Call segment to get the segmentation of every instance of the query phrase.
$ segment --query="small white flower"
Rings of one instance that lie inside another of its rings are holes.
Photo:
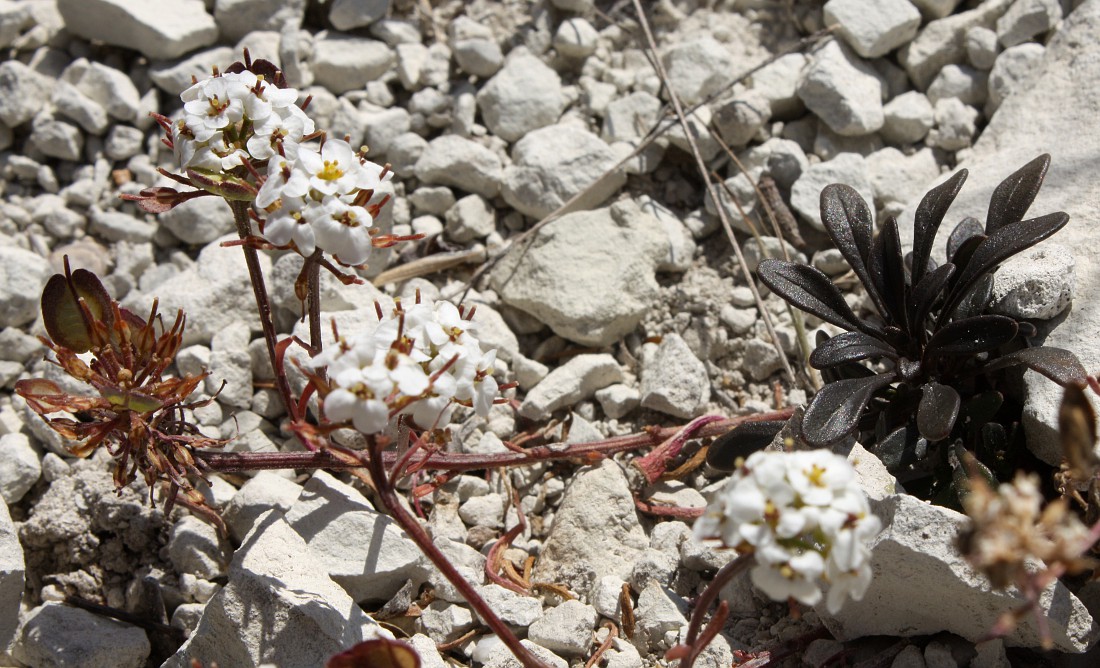
[[[265,160],[278,155],[294,160],[298,156],[299,144],[305,136],[314,132],[314,122],[299,107],[291,105],[282,109],[277,109],[253,127],[253,136],[247,140],[246,145],[251,156],[258,160]]]
[[[830,583],[826,601],[827,608],[832,615],[839,612],[847,598],[855,600],[862,600],[871,583],[873,575],[868,551],[853,569],[843,570],[835,564],[832,559],[828,560],[825,574]]]
[[[199,128],[211,131],[220,130],[243,119],[244,115],[243,99],[247,93],[247,89],[240,82],[224,76],[210,78],[197,83],[184,91],[180,98],[185,101],[184,108],[188,123],[196,132],[196,138],[201,141],[205,138],[200,135]]]
[[[283,246],[293,241],[302,255],[311,255],[315,249],[316,243],[313,228],[301,214],[307,205],[302,198],[285,197],[280,200],[281,204],[277,210],[268,214],[263,227],[262,236],[271,243],[277,246]]]
[[[378,305],[382,318],[351,338],[345,338],[312,359],[314,368],[326,367],[332,390],[325,398],[324,409],[333,421],[349,421],[366,433],[377,433],[389,425],[389,417],[382,421],[380,401],[386,406],[386,416],[407,415],[420,429],[445,428],[458,403],[470,404],[480,416],[487,416],[497,394],[498,384],[492,376],[496,357],[495,349],[483,354],[477,341],[469,333],[470,321],[455,318],[460,311],[448,303],[425,300],[407,305],[386,298]],[[460,322],[465,325],[462,346],[456,347],[449,337],[444,337],[444,346],[459,352],[459,360],[432,344],[426,332],[442,332]],[[365,405],[355,407],[355,399]]]
[[[832,611],[848,597],[861,598],[870,582],[870,541],[881,530],[881,522],[871,513],[866,496],[858,486],[854,471],[845,459],[826,450],[789,452],[760,451],[749,456],[712,500],[694,528],[695,539],[719,538],[725,546],[753,555],[757,563],[751,572],[754,584],[772,598],[785,601],[789,597],[811,606],[821,601],[824,581],[831,583],[827,604]]]
[[[349,194],[356,190],[363,177],[363,167],[358,156],[347,142],[335,139],[328,139],[319,152],[300,146],[298,158],[299,163],[308,175],[310,187],[324,195]]]
[[[369,230],[374,221],[365,208],[348,204],[337,197],[331,195],[324,198],[320,204],[312,205],[305,210],[305,217],[312,226],[318,247],[334,255],[340,262],[350,265],[359,265],[367,260],[373,248],[371,236]]]
[[[849,487],[854,477],[854,471],[846,461],[838,465],[836,455],[826,450],[794,452],[787,460],[787,474],[791,486],[805,504],[822,506],[829,505],[837,493]]]
[[[824,572],[824,561],[818,552],[808,551],[802,554],[793,556],[788,562],[774,565],[768,564],[758,564],[751,570],[751,578],[755,586],[774,600],[783,601],[792,598],[806,605],[814,605],[822,599],[822,592],[817,580]]]
[[[309,177],[304,171],[295,168],[295,164],[293,160],[281,158],[274,158],[269,161],[267,178],[258,191],[255,201],[255,206],[260,209],[265,209],[276,203],[282,197],[296,198],[303,198],[309,193]]]

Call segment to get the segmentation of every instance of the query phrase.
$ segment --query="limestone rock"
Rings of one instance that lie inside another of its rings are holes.
[[[409,579],[418,584],[427,579],[427,563],[419,549],[391,518],[377,512],[360,492],[323,471],[317,471],[303,487],[301,495],[285,515],[286,522],[303,538],[322,563],[325,572],[357,601],[386,601]]]
[[[578,355],[551,372],[530,391],[520,407],[520,414],[531,419],[547,419],[553,411],[570,406],[591,396],[598,390],[622,381],[623,373],[620,366],[610,354]]]
[[[991,28],[1013,0],[986,0],[976,8],[929,22],[912,41],[901,50],[899,59],[917,88],[924,91],[942,67],[950,63],[961,63],[967,54],[965,37],[968,31],[975,27]]]
[[[603,209],[569,214],[538,231],[529,247],[508,253],[493,271],[491,284],[505,303],[533,315],[560,335],[583,345],[605,346],[623,336],[637,325],[657,295],[655,268],[667,251],[667,236],[658,222],[629,200]]]
[[[1021,606],[1025,599],[1017,592],[992,591],[988,581],[972,569],[958,552],[955,536],[967,520],[961,513],[923,502],[911,496],[900,494],[872,502],[872,509],[884,522],[884,529],[871,545],[873,576],[870,587],[861,601],[848,601],[837,615],[829,615],[822,603],[815,608],[825,625],[836,638],[842,641],[869,635],[908,636],[927,635],[947,631],[972,641],[985,637],[1000,615]],[[1083,652],[1100,632],[1083,604],[1058,581],[1041,593],[1040,605],[1049,622],[1052,639],[1056,648],[1071,652]],[[1028,614],[1005,640],[1007,646],[1037,647],[1040,643],[1034,616]],[[941,605],[946,600],[952,601],[950,606]]]
[[[733,56],[727,48],[709,35],[703,35],[695,39],[681,41],[667,49],[661,56],[662,63],[666,69],[670,84],[685,105],[693,105],[730,84],[735,76],[736,66]]]
[[[829,0],[824,7],[824,18],[826,26],[838,26],[840,36],[861,56],[868,59],[883,56],[895,48],[911,40],[916,34],[921,22],[920,11],[906,0],[881,0],[869,8],[863,0]]]
[[[212,44],[217,39],[218,31],[214,19],[206,11],[204,0],[167,0],[153,4],[142,0],[58,0],[57,6],[68,30],[82,37],[136,50],[150,58],[169,59],[178,57],[194,49]]]
[[[31,611],[20,630],[20,636],[12,648],[12,655],[25,665],[38,666],[93,665],[114,666],[121,668],[143,668],[152,647],[144,631],[135,626],[124,624],[79,608],[67,606],[57,602],[48,602]]]
[[[626,183],[626,174],[619,170],[603,175],[619,161],[607,143],[586,130],[570,124],[551,126],[532,131],[515,144],[512,154],[513,164],[503,172],[502,196],[508,204],[522,213],[540,219],[553,211],[576,195],[585,192],[584,196],[571,206],[573,210],[589,209],[601,204]]]
[[[665,335],[656,350],[645,356],[641,387],[641,406],[681,418],[688,419],[697,415],[710,399],[711,389],[706,367],[694,354],[680,335],[674,333]]]
[[[866,161],[860,155],[852,153],[842,153],[831,160],[811,165],[791,187],[791,207],[816,229],[825,230],[820,218],[820,193],[825,186],[834,183],[842,183],[854,188],[870,206],[874,199],[874,190],[869,178]]]
[[[24,555],[18,534],[9,514],[7,503],[0,499],[0,646],[6,647],[15,634],[19,623],[19,614],[25,583],[25,570]]]
[[[488,127],[493,134],[509,142],[514,142],[533,130],[553,124],[557,121],[566,104],[559,75],[537,57],[522,49],[509,55],[502,69],[487,82],[477,94],[477,104]]]
[[[41,291],[51,273],[48,261],[35,253],[13,246],[5,245],[0,248],[0,283],[3,287],[0,291],[0,327],[21,326],[34,320],[38,314]]]
[[[807,106],[835,132],[844,136],[856,136],[872,133],[880,129],[884,122],[882,103],[882,84],[871,67],[837,41],[829,41],[814,54],[812,61],[805,71],[798,89],[799,96]]]
[[[605,460],[598,465],[582,469],[567,488],[534,572],[534,578],[539,581],[562,582],[578,591],[589,591],[595,582],[608,575],[614,575],[624,580],[629,577],[635,559],[649,544],[638,518],[626,477],[616,462]]]
[[[414,166],[416,177],[427,184],[450,185],[489,198],[499,194],[502,171],[501,160],[496,154],[477,142],[454,135],[445,135],[432,140],[422,151]]]
[[[261,516],[234,555],[226,585],[208,602],[196,631],[172,658],[164,664],[165,668],[187,668],[193,658],[226,666],[257,667],[265,662],[284,666],[321,666],[334,654],[362,641],[392,635],[367,616],[343,590],[325,574],[325,570],[301,537],[274,511]]]

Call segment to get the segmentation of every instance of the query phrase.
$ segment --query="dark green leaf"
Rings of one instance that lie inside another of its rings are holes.
[[[808,405],[803,419],[802,430],[805,439],[812,447],[825,447],[840,440],[855,430],[864,410],[874,393],[888,385],[896,379],[896,374],[891,371],[864,378],[847,379],[834,382],[823,387]]]
[[[914,214],[914,229],[912,275],[912,284],[916,285],[921,281],[926,270],[937,231],[943,219],[966,179],[968,175],[967,169],[962,169],[942,184],[932,189],[923,197]]]
[[[714,440],[709,446],[706,458],[707,464],[717,470],[729,472],[734,470],[738,459],[745,458],[757,451],[761,450],[770,444],[786,423],[785,421],[756,421],[741,424]]]
[[[984,236],[984,227],[981,221],[973,217],[966,217],[955,227],[949,237],[946,248],[946,256],[949,261],[954,262],[954,258],[958,250],[964,242],[973,237],[980,236]]]
[[[1068,223],[1068,215],[1063,212],[1057,212],[1036,218],[1007,225],[996,230],[978,245],[969,261],[964,268],[958,263],[960,273],[951,300],[944,310],[951,311],[963,294],[980,277],[993,270],[1003,261],[1051,236]]]
[[[910,310],[910,328],[914,336],[921,336],[925,320],[938,299],[942,294],[946,285],[955,270],[955,265],[947,263],[928,272],[913,289],[911,293],[908,306]]]
[[[55,343],[78,353],[88,352],[94,343],[92,321],[100,321],[109,325],[113,318],[111,306],[112,300],[100,281],[92,272],[78,268],[69,277],[59,274],[52,276],[47,282],[42,292],[41,303],[44,324],[48,334]],[[79,304],[80,299],[85,303],[92,320],[88,321]]]
[[[906,293],[904,267],[904,261],[901,248],[900,237],[896,219],[892,217],[887,220],[873,245],[870,267],[870,276],[881,296],[886,308],[882,315],[903,331],[908,331],[907,318],[905,307]]]
[[[983,314],[991,302],[994,284],[994,278],[992,274],[986,274],[977,281],[963,297],[953,311],[952,315],[957,321]],[[941,310],[940,316],[945,322],[948,318],[947,312]]]
[[[855,189],[843,184],[830,184],[823,189],[820,200],[822,221],[828,234],[836,247],[848,262],[853,271],[866,287],[872,300],[880,311],[885,315],[885,304],[872,282],[867,264],[871,255],[873,239],[873,221],[871,212],[867,204]]]
[[[807,265],[772,259],[766,259],[761,262],[758,268],[758,277],[774,292],[795,306],[828,322],[848,330],[862,329],[861,324],[837,288],[825,274],[814,268]]]
[[[876,439],[874,452],[890,472],[895,473],[918,460],[916,450],[918,435],[915,430],[902,425]]]
[[[1087,384],[1088,374],[1075,354],[1069,351],[1055,347],[1043,346],[1023,349],[1009,354],[992,361],[983,368],[983,372],[987,373],[1012,366],[1022,364],[1063,386]]]
[[[991,197],[985,229],[986,235],[992,235],[996,230],[1021,221],[1038,193],[1050,163],[1050,154],[1042,154],[1011,175],[998,185]]]
[[[810,356],[809,361],[814,368],[821,369],[832,367],[851,362],[872,358],[887,357],[895,360],[898,354],[894,349],[878,339],[860,331],[843,333],[819,343]]]
[[[988,422],[993,419],[1004,403],[1004,397],[1001,393],[994,390],[987,390],[967,399],[961,410],[962,417],[971,425],[980,425]]]
[[[934,356],[955,355],[972,355],[993,350],[1011,341],[1016,335],[1018,327],[1016,321],[1010,317],[998,315],[983,315],[949,323],[934,334],[926,347],[925,360]]]
[[[970,237],[963,241],[951,257],[951,261],[956,267],[956,280],[960,272],[966,268],[978,247],[988,238],[983,234],[979,234]]]
[[[960,396],[954,388],[934,382],[929,382],[922,386],[922,394],[917,415],[917,426],[921,435],[931,442],[940,441],[950,435],[958,415],[961,402]]]

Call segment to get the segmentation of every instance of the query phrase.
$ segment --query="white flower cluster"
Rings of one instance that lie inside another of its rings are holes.
[[[328,139],[319,144],[301,143],[315,131],[314,122],[295,104],[300,92],[292,88],[278,88],[250,71],[217,75],[196,83],[181,94],[184,105],[184,117],[172,126],[172,146],[182,169],[218,175],[250,163],[267,172],[255,196],[256,211],[264,221],[261,234],[269,242],[279,247],[293,241],[301,255],[309,256],[319,247],[348,266],[365,263],[373,249],[373,221],[378,209],[369,205],[379,185],[390,176],[383,167],[368,161],[343,140]]]
[[[180,94],[184,105],[184,116],[172,129],[173,148],[182,169],[195,168],[216,172],[241,167],[242,159],[265,160],[276,155],[296,156],[300,140],[314,132],[314,123],[296,104],[299,92],[292,88],[279,88],[248,70],[210,77],[196,83]]]
[[[495,349],[484,353],[473,333],[475,325],[451,302],[422,299],[410,306],[392,301],[385,305],[377,304],[381,318],[369,328],[348,339],[343,338],[312,360],[314,367],[326,366],[332,389],[324,399],[323,406],[326,416],[336,422],[350,421],[358,431],[369,434],[384,431],[396,415],[409,415],[417,426],[427,429],[442,427],[449,423],[452,412],[457,404],[470,406],[482,417],[486,417],[498,394],[498,384],[492,375],[496,356]]]
[[[717,494],[693,528],[697,540],[717,538],[726,546],[755,556],[756,563],[751,573],[753,583],[772,599],[783,601],[792,597],[805,605],[814,605],[822,599],[821,580],[829,583],[827,606],[832,613],[839,610],[848,596],[860,600],[871,582],[869,541],[881,530],[881,523],[870,511],[867,498],[857,484],[854,470],[845,458],[825,450],[787,452],[759,451],[750,456]]]

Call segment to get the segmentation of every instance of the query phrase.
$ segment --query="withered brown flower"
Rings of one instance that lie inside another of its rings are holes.
[[[188,476],[202,476],[193,456],[195,448],[222,446],[224,441],[207,437],[185,419],[185,410],[196,408],[213,400],[188,403],[187,399],[209,373],[176,377],[165,375],[181,346],[186,317],[179,311],[171,327],[166,329],[154,303],[146,320],[114,302],[95,274],[83,269],[71,271],[66,257],[64,274],[52,275],[42,292],[41,305],[45,327],[50,338],[40,337],[54,354],[52,361],[72,377],[89,385],[96,393],[83,395],[70,393],[51,380],[33,378],[19,381],[14,390],[57,432],[71,441],[70,453],[84,458],[103,445],[116,460],[115,483],[120,488],[134,481],[140,471],[152,494],[157,480],[170,484],[165,510],[169,510],[178,492],[183,491],[187,504],[209,516],[202,494],[194,488]]]

